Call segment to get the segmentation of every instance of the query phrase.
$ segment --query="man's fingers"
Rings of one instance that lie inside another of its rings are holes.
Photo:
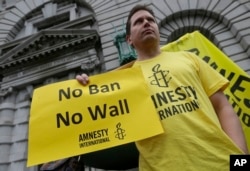
[[[89,78],[87,74],[80,74],[82,75],[77,75],[76,78],[78,81],[84,85],[88,84],[89,80]]]

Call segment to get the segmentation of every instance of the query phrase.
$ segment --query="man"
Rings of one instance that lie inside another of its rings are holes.
[[[137,5],[131,11],[129,15],[126,27],[127,35],[127,42],[136,49],[138,56],[132,67],[137,66],[141,67],[142,71],[150,89],[151,98],[156,108],[164,130],[164,134],[156,136],[137,142],[136,145],[140,153],[139,168],[142,171],[163,171],[168,170],[172,171],[187,170],[196,171],[200,170],[205,171],[211,171],[212,169],[218,171],[229,171],[229,154],[247,154],[248,151],[244,135],[238,118],[222,91],[228,86],[228,81],[195,55],[188,52],[161,52],[159,43],[160,37],[158,28],[153,11],[145,6]],[[84,74],[75,78],[83,84],[87,84],[89,80],[87,75]]]

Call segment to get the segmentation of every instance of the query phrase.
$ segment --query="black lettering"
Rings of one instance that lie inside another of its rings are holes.
[[[197,109],[199,108],[199,103],[195,100],[191,101],[190,103],[195,111]]]
[[[89,139],[94,139],[94,135],[93,132],[89,132],[88,134],[87,132],[88,138]]]
[[[110,116],[118,116],[119,114],[118,107],[116,106],[111,106],[109,107],[110,111]],[[119,103],[121,102],[120,100]],[[122,108],[121,110],[123,110]]]
[[[209,63],[210,59],[210,57],[208,56],[204,56],[202,59],[207,63]]]
[[[240,75],[236,82],[232,85],[231,89],[230,89],[235,98],[239,101],[241,100],[240,97],[236,96],[236,92],[238,91],[243,92],[245,91],[245,88],[242,86],[240,86],[244,83],[242,82],[246,82],[250,84],[250,78],[246,77],[242,75]],[[246,107],[250,108],[250,99],[245,97],[243,100]]]
[[[163,110],[162,110],[158,111],[158,112],[160,119],[161,120],[166,119],[166,117]]]
[[[196,92],[194,87],[193,88],[191,86],[188,86],[189,89],[190,89],[195,99],[197,99],[197,95],[196,95]],[[191,97],[191,96],[188,96]],[[190,95],[190,94],[189,94]]]
[[[100,86],[102,94],[103,93],[105,93],[110,91],[108,86],[106,85],[101,85],[103,86]]]
[[[170,107],[167,108],[165,108],[164,111],[166,113],[167,117],[175,115],[174,114],[173,115]]]
[[[243,113],[242,122],[248,127],[250,127],[250,115],[246,113]]]
[[[183,85],[183,87],[186,92],[188,96],[188,97],[192,97],[191,93],[190,95],[189,89],[190,89],[194,96],[196,95],[194,90],[189,86],[185,87]],[[195,97],[195,98],[196,98],[197,97]]]
[[[79,142],[84,141],[84,140],[81,134],[79,136]]]
[[[200,53],[200,52],[198,48],[194,48],[187,51],[194,53],[198,56]]]
[[[182,109],[183,107],[183,105],[181,104],[175,106],[179,109],[177,110],[181,112],[179,113],[183,113]]]
[[[214,62],[209,65],[216,70],[218,67],[218,65]]]
[[[156,93],[156,97],[159,104],[161,107],[165,102],[166,105],[168,102],[167,98],[164,92],[161,92],[161,95],[160,93]],[[164,103],[163,103],[163,102],[164,102]]]
[[[205,55],[202,59],[207,63],[209,63],[209,62],[211,58],[212,57],[206,56]],[[218,65],[214,62],[213,62],[209,65],[216,70],[218,67]]]
[[[120,87],[119,83],[115,82],[116,83],[111,83],[110,87],[111,85],[111,90],[113,91],[121,89],[120,88]]]
[[[67,91],[66,93],[63,89],[60,89],[59,92],[59,101],[62,101],[62,97],[63,95],[66,99],[70,99],[70,89],[68,86]]]
[[[72,95],[75,97],[80,97],[82,94],[82,90],[80,89],[75,89],[74,91],[73,89]]]
[[[99,92],[98,87],[97,85],[89,85],[89,93],[92,94],[97,94]]]
[[[124,101],[126,113],[127,113],[131,112],[129,111],[129,107],[126,99],[122,100]]]
[[[172,106],[172,109],[173,115],[178,114],[179,114],[179,113],[176,107],[174,106]]]
[[[83,141],[90,139],[89,138],[88,134],[89,135],[88,133],[84,133],[86,134],[81,134],[82,140]]]
[[[70,87],[68,87],[67,90],[68,91],[66,91],[62,89],[59,90],[59,101],[62,101],[63,97],[67,99],[70,99],[71,98],[71,94]],[[76,89],[72,91],[73,98],[74,97],[80,97],[82,94],[82,90],[80,89]]]
[[[221,69],[219,72],[222,76],[226,77],[229,81],[231,81],[235,75],[235,73],[231,72],[227,77],[226,74],[226,70],[225,69]]]
[[[181,87],[177,87],[179,88],[176,88],[175,92],[178,96],[179,94],[179,98],[177,99],[182,100],[186,99],[186,96],[182,91]]]
[[[59,112],[56,116],[57,128],[60,128],[61,126],[61,121],[65,126],[69,126],[70,125],[70,121],[74,124],[78,124],[82,122],[83,118],[81,113],[74,113],[70,119],[69,112],[67,111],[65,116],[64,116],[60,113]]]
[[[151,95],[151,98],[153,101],[155,108],[158,108],[157,102],[156,101],[154,95]]]
[[[103,107],[103,109],[99,108],[101,107],[97,105],[95,107],[95,111],[93,112],[91,107],[88,107],[88,110],[91,116],[92,120],[97,120],[99,114],[102,119],[106,118],[106,110],[107,104],[104,104]]]
[[[178,100],[172,98],[176,95],[173,94],[173,91],[167,91],[166,94],[167,94],[170,101],[173,102],[177,102]]]
[[[72,115],[72,121],[74,124],[78,124],[82,122],[82,115],[80,113],[76,113]]]
[[[109,85],[102,85],[99,87],[96,85],[91,85],[89,86],[89,90],[90,94],[96,94],[101,92],[102,93],[106,93],[112,91],[119,90],[120,88],[120,87],[119,83],[115,82],[116,83],[112,83]]]
[[[57,124],[57,128],[60,128],[61,127],[60,123],[60,119],[62,121],[65,126],[69,126],[70,125],[69,112],[66,112],[66,117],[65,117],[60,113],[59,112],[56,116]]]

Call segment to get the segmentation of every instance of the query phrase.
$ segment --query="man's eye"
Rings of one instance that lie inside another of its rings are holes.
[[[149,18],[148,21],[152,22],[156,22],[155,21],[153,18]]]
[[[141,24],[142,22],[142,20],[138,20],[135,22],[135,26],[137,24]]]

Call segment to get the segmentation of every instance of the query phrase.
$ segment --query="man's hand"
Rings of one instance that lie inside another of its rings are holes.
[[[81,83],[81,84],[86,85],[89,83],[89,79],[88,75],[83,73],[84,74],[78,75],[76,76],[76,80]]]

